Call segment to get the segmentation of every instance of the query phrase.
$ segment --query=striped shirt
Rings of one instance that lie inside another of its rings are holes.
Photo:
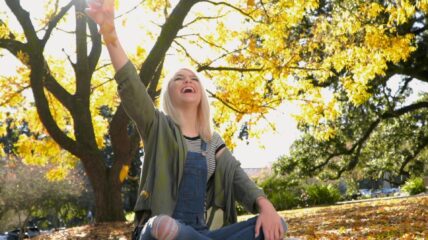
[[[215,156],[218,151],[225,147],[224,141],[223,140],[218,133],[214,132],[213,136],[209,142],[207,142],[206,155],[208,170],[207,177],[207,181],[213,174],[215,170],[216,165]],[[184,136],[186,140],[188,151],[190,151],[200,153],[202,152],[201,147],[201,139],[199,136],[193,137]]]

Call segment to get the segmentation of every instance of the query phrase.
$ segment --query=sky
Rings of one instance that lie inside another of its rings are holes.
[[[238,141],[238,145],[233,152],[236,158],[241,161],[241,166],[245,168],[259,168],[269,166],[280,156],[288,153],[290,145],[298,138],[301,133],[297,130],[296,121],[290,116],[299,112],[298,106],[291,103],[286,103],[281,106],[275,111],[266,116],[267,118],[276,124],[277,129],[276,133],[271,131],[262,135],[260,139],[249,139],[249,143]],[[159,30],[155,23],[162,23],[163,19],[158,19],[146,12],[141,12],[135,11],[130,14],[125,26],[121,24],[123,19],[117,19],[116,24],[122,44],[127,52],[134,52],[137,45],[143,43],[147,46],[146,49],[150,49],[152,43],[147,37],[147,33],[139,29],[143,25],[156,35]],[[65,57],[64,51],[73,57],[73,50],[74,42],[70,43],[70,34],[62,32],[55,32],[53,39],[48,42],[47,52],[51,55]],[[19,63],[6,54],[5,57],[0,57],[0,75],[6,75],[13,74],[13,71]],[[47,1],[36,0],[32,0],[30,5],[27,9],[31,8],[32,12],[32,18],[41,18],[43,11],[43,4]],[[177,56],[169,54],[165,66],[173,69],[183,65],[182,59]],[[428,92],[428,84],[417,81],[412,84],[416,91],[413,96],[414,99],[420,91]],[[131,8],[132,4],[125,6],[122,1],[118,14]],[[7,8],[3,0],[0,3],[0,18]],[[195,7],[195,10],[202,10],[207,11],[206,15],[210,15],[209,10],[200,5]],[[209,90],[213,86],[209,79],[205,79],[205,84]],[[69,16],[68,20],[72,25],[75,21]],[[103,56],[106,57],[107,50],[103,48]],[[127,1],[127,3],[134,3],[140,1],[134,0]],[[9,24],[16,24],[12,18]],[[212,25],[206,25],[207,29],[213,27]],[[21,1],[27,6],[28,1]],[[396,83],[399,81],[393,81],[392,84]],[[204,54],[211,54],[205,51]]]

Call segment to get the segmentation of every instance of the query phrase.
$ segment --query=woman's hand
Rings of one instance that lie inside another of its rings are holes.
[[[260,228],[262,228],[265,240],[274,240],[283,239],[285,231],[284,228],[281,217],[278,214],[270,201],[264,197],[257,198],[257,202],[259,209],[260,213],[257,219],[255,229],[255,236],[257,237],[260,233]]]
[[[102,34],[106,44],[111,44],[115,45],[117,38],[115,31],[114,22],[114,0],[88,0],[88,8],[85,9],[86,14],[96,23],[100,26],[99,32]]]

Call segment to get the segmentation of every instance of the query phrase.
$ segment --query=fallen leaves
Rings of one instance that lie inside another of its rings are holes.
[[[368,202],[348,204],[336,206],[323,207],[286,211],[281,212],[281,215],[285,217],[289,224],[289,228],[288,237],[294,237],[304,239],[428,239],[428,196],[423,196],[400,199],[377,200]]]
[[[286,218],[289,225],[288,237],[311,240],[316,239],[397,239],[403,240],[418,239],[428,239],[428,195],[421,195],[423,196],[410,197],[398,199],[385,199],[356,203],[323,207],[318,207],[284,211],[280,212],[280,215]],[[130,223],[116,222],[82,226],[68,229],[40,236],[34,240],[63,240],[67,239],[80,240],[111,239],[120,240],[130,239],[131,233],[134,226]],[[246,219],[252,216],[241,216],[240,220]]]

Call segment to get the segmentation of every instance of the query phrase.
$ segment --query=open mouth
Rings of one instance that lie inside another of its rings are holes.
[[[186,87],[182,89],[181,92],[184,93],[195,93],[195,90],[191,87]]]

